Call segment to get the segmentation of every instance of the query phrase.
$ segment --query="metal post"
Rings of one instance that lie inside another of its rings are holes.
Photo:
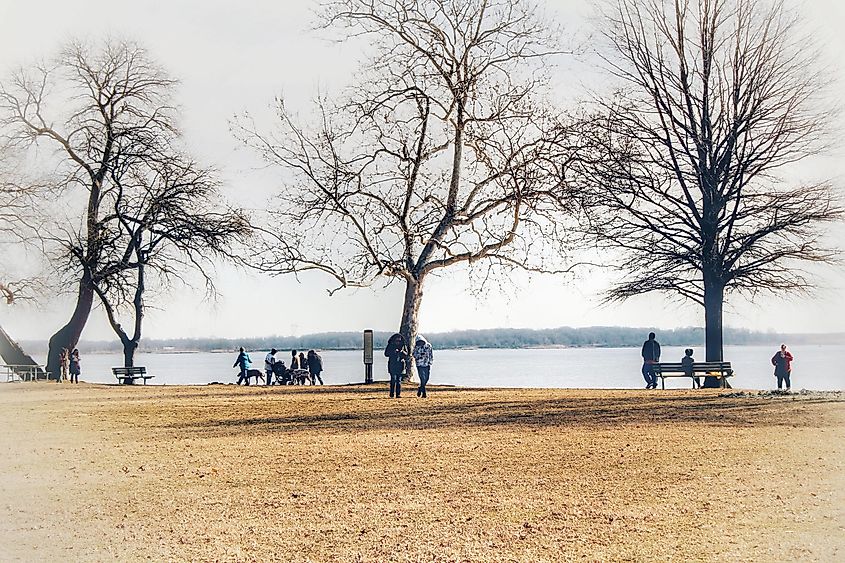
[[[363,332],[363,362],[365,366],[365,379],[364,383],[367,384],[373,383],[373,374],[372,370],[373,358],[373,330],[368,329]]]

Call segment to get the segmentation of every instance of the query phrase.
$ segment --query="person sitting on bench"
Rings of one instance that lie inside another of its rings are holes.
[[[689,349],[685,349],[685,356],[681,360],[681,364],[684,371],[688,376],[692,377],[693,381],[693,388],[701,388],[700,378],[693,375],[693,365],[694,361],[693,354],[693,349]]]

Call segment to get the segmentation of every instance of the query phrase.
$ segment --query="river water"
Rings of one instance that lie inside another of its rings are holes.
[[[502,349],[436,350],[430,383],[471,387],[597,388],[640,388],[645,386],[640,372],[641,362],[639,348],[557,348],[553,349]],[[157,376],[149,383],[160,385],[200,385],[213,382],[232,383],[237,379],[236,369],[231,367],[237,353],[137,353],[135,365],[147,367],[148,373]],[[791,349],[794,356],[792,386],[794,390],[845,390],[845,371],[841,365],[845,355],[845,345],[819,345]],[[724,359],[732,362],[736,375],[730,382],[736,389],[771,389],[777,387],[770,360],[777,348],[755,346],[725,346]],[[326,384],[362,383],[365,375],[361,351],[322,351],[325,373],[322,378]],[[102,383],[115,383],[110,367],[122,365],[122,354],[88,354],[82,358],[82,381]],[[373,371],[376,381],[387,379],[385,358],[376,350]],[[683,347],[663,347],[662,360],[681,361]],[[685,378],[673,378],[666,381],[666,388],[689,388],[692,382]],[[264,351],[250,351],[254,369],[263,369]],[[703,350],[696,347],[694,358],[703,361]],[[281,351],[276,356],[289,362],[289,352]]]

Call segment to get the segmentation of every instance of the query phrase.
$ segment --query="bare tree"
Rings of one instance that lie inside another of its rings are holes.
[[[348,95],[334,101],[322,97],[316,123],[302,126],[278,101],[279,129],[271,134],[259,131],[248,116],[237,121],[237,134],[267,160],[284,168],[287,180],[273,224],[272,237],[260,267],[266,271],[282,274],[316,270],[334,277],[338,289],[400,280],[406,284],[400,331],[408,342],[414,338],[425,279],[443,269],[462,264],[559,272],[557,257],[565,234],[548,216],[568,195],[561,183],[570,134],[560,115],[543,97],[548,81],[545,60],[557,51],[553,33],[529,1],[339,0],[324,3],[324,27],[341,30],[342,37],[370,37],[374,51]]]
[[[173,280],[189,283],[185,275],[189,272],[196,272],[202,277],[208,290],[214,292],[212,273],[215,258],[236,259],[231,250],[233,245],[244,242],[251,232],[246,214],[223,204],[214,172],[181,155],[170,151],[164,160],[153,160],[144,155],[138,158],[117,157],[118,165],[110,171],[112,188],[108,193],[106,203],[111,212],[105,215],[101,221],[104,240],[100,261],[100,275],[93,280],[93,288],[106,312],[110,324],[124,346],[124,366],[129,367],[134,364],[134,355],[140,341],[145,310],[144,298],[150,287],[150,276],[157,282],[152,288],[167,288]],[[119,314],[126,309],[133,319],[129,333],[118,320]],[[84,248],[72,248],[71,257],[80,262],[84,260]]]
[[[823,245],[824,224],[841,219],[843,211],[828,183],[793,185],[779,177],[788,166],[818,152],[831,116],[821,97],[826,81],[814,61],[815,54],[797,34],[796,21],[787,14],[781,2],[770,3],[756,0],[709,0],[661,1],[614,0],[606,15],[608,37],[616,53],[607,59],[612,71],[626,83],[626,88],[604,103],[604,115],[596,120],[590,145],[596,149],[582,171],[591,184],[592,231],[603,245],[622,250],[624,279],[608,294],[611,301],[651,292],[665,292],[701,305],[705,312],[706,360],[722,360],[723,302],[731,291],[753,297],[760,292],[808,291],[812,280],[799,268],[800,262],[829,262],[836,254]]]
[[[118,164],[118,155],[129,155],[136,160],[142,155],[161,160],[177,133],[169,93],[174,81],[152,62],[141,47],[130,43],[111,41],[98,50],[76,42],[65,48],[53,66],[39,65],[17,72],[0,85],[0,129],[7,144],[20,149],[33,149],[42,144],[53,150],[47,155],[33,150],[33,158],[43,159],[57,177],[54,187],[64,200],[71,204],[80,187],[86,192],[81,224],[72,210],[66,218],[58,205],[54,220],[42,226],[46,238],[75,258],[75,267],[59,274],[76,276],[72,280],[77,286],[77,303],[69,322],[51,337],[47,370],[57,375],[60,349],[75,347],[94,303],[95,289],[104,276],[115,273],[101,262],[110,237],[103,217],[112,210],[103,208],[103,203],[115,188],[110,181],[112,171]]]
[[[37,253],[40,249],[39,226],[44,221],[44,209],[39,203],[48,193],[44,186],[23,174],[13,163],[18,158],[9,147],[0,145],[0,298],[11,304],[16,301],[36,299],[43,288],[43,279],[41,273],[20,266],[26,253],[33,250]]]

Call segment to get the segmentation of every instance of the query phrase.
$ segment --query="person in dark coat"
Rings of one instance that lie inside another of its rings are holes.
[[[81,368],[80,355],[78,349],[74,349],[70,355],[69,360],[69,366],[70,382],[79,384],[79,376],[81,373]]]
[[[646,389],[656,389],[657,379],[653,365],[659,362],[661,350],[659,342],[656,339],[656,334],[652,331],[649,335],[648,340],[644,342],[641,353],[643,360],[642,374],[646,382]]]
[[[777,385],[779,390],[782,389],[782,385],[785,381],[786,387],[786,391],[790,391],[791,385],[790,376],[791,378],[791,364],[794,358],[788,350],[786,345],[782,344],[779,351],[772,357],[771,362],[775,368],[774,373],[777,379]]]
[[[289,369],[292,370],[296,370],[301,368],[299,361],[299,357],[297,354],[297,350],[292,350],[291,353],[291,363]]]
[[[681,360],[681,364],[685,374],[693,379],[693,388],[701,388],[700,378],[694,376],[693,367],[694,361],[693,354],[694,350],[689,348],[685,350],[685,356]]]
[[[315,385],[317,380],[319,380],[320,385],[323,385],[323,381],[320,375],[323,370],[322,359],[318,353],[314,350],[309,350],[307,356],[307,362],[308,368],[311,378],[311,384]]]
[[[383,355],[388,358],[388,370],[390,377],[390,398],[400,398],[401,392],[401,378],[405,374],[408,364],[409,356],[404,339],[401,334],[397,333],[389,338]]]

